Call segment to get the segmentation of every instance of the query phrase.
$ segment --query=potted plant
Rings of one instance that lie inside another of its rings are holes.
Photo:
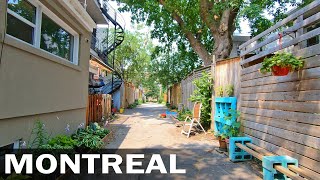
[[[223,97],[224,91],[223,93],[223,88],[224,87],[220,86],[216,88],[216,96],[219,97]]]
[[[125,111],[124,107],[121,107],[119,111],[121,115],[123,112],[124,114],[124,109]]]
[[[260,72],[264,74],[268,72],[272,72],[274,76],[284,76],[288,74],[290,72],[301,69],[304,65],[304,61],[290,53],[282,52],[281,53],[277,53],[273,56],[269,58],[265,58],[263,62],[262,63],[262,68],[261,66]]]
[[[226,144],[227,148],[229,147],[229,138],[231,137],[235,137],[239,136],[240,132],[240,128],[241,124],[240,121],[236,120],[238,119],[239,116],[240,118],[241,113],[240,111],[232,110],[230,110],[228,114],[225,117],[225,119],[227,122],[223,127]]]
[[[225,89],[226,95],[229,97],[233,96],[234,92],[234,86],[231,84],[230,84],[226,86]]]
[[[222,151],[226,152],[227,150],[226,138],[227,138],[226,134],[223,132],[219,133],[215,133],[215,135],[218,139],[219,143],[219,150]]]

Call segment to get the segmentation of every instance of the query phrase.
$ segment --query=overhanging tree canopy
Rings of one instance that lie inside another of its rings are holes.
[[[272,25],[276,21],[284,17],[288,5],[297,6],[311,2],[313,0],[306,0],[299,4],[297,0],[116,0],[126,4],[121,10],[131,11],[133,15],[131,20],[140,22],[145,20],[148,25],[153,25],[152,38],[157,38],[161,42],[166,44],[167,48],[171,46],[173,42],[180,43],[188,42],[193,49],[203,61],[205,65],[210,65],[213,59],[218,60],[228,58],[232,49],[232,35],[236,29],[239,18],[242,17],[249,20],[253,33],[261,32]],[[266,11],[275,18],[273,23],[262,15]]]

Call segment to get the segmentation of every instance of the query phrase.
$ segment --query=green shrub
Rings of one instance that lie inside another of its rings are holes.
[[[137,107],[137,104],[133,103],[134,104],[129,104],[127,108],[129,109],[133,109],[133,108]]]
[[[166,105],[167,108],[171,108],[171,104],[167,102]]]
[[[211,120],[211,103],[212,93],[213,83],[213,79],[210,74],[211,73],[203,72],[201,77],[193,81],[193,82],[196,87],[196,88],[190,98],[191,101],[194,102],[200,102],[202,103],[201,116],[200,121],[204,128],[206,129],[210,128]]]
[[[40,148],[44,145],[46,145],[49,139],[50,139],[48,134],[45,130],[45,124],[43,123],[39,120],[37,120],[34,124],[33,128],[30,135],[28,145],[27,143],[27,148]]]
[[[52,149],[52,147],[60,147],[59,149],[71,149],[75,147],[77,143],[77,142],[70,137],[71,136],[63,135],[59,135],[49,140],[47,144],[48,146],[46,147],[51,147],[50,149]]]
[[[179,121],[185,121],[185,120],[187,116],[192,117],[192,112],[190,110],[186,109],[183,108],[181,111],[178,111],[178,117],[177,117]]]
[[[84,129],[78,129],[76,133],[72,135],[72,137],[76,142],[76,146],[79,147],[93,149],[100,149],[104,144],[102,140],[109,132],[108,130],[101,127],[96,123],[92,123]]]

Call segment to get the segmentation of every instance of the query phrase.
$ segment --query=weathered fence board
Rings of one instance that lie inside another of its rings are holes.
[[[225,87],[230,84],[234,86],[234,95],[235,97],[239,97],[240,93],[240,74],[241,68],[239,64],[240,60],[240,58],[236,57],[238,58],[229,59],[222,61],[217,62],[216,66],[214,70],[215,71],[214,82],[214,86],[217,87],[222,86],[220,87]]]
[[[181,84],[179,83],[174,84],[172,87],[169,88],[170,94],[170,104],[176,106],[174,107],[178,107],[179,104],[182,103],[182,99],[181,101],[182,97],[181,99],[182,93]]]
[[[308,44],[308,39],[319,36],[320,32],[320,27],[314,26],[312,30],[308,27],[320,22],[320,1],[314,1],[309,5],[295,12],[282,21],[240,46],[241,52],[241,81],[240,100],[244,133],[248,136],[253,138],[254,143],[274,153],[281,155],[288,155],[298,159],[301,166],[316,172],[320,172],[320,55],[320,44]],[[261,67],[261,60],[267,56],[272,56],[273,53],[279,51],[280,48],[288,48],[284,51],[290,51],[295,55],[301,57],[305,62],[304,69],[291,73],[286,76],[274,76],[270,73],[266,74],[262,74],[258,71]],[[288,39],[280,45],[280,41],[275,47],[268,47],[270,43],[273,43],[279,39],[277,30],[282,29],[279,33],[288,31],[292,37]]]
[[[89,95],[88,97],[88,101],[86,117],[86,124],[90,124],[92,122],[100,122],[104,116],[105,117],[107,118],[111,113],[111,95],[101,94],[95,94],[93,95]]]
[[[320,148],[320,138],[315,137],[303,134],[298,133],[291,131],[270,126],[249,121],[243,120],[243,126],[251,129],[255,129],[273,136],[281,137],[284,139],[285,139],[305,145],[313,148],[318,149]]]
[[[293,72],[286,76],[270,76],[263,78],[255,79],[247,81],[241,82],[241,87],[250,87],[254,86],[270,84],[274,84],[283,82],[287,82],[294,81],[311,79],[320,78],[320,67],[315,67],[317,68],[314,68],[302,70],[298,72]]]
[[[200,68],[192,72],[189,76],[182,80],[180,84],[181,86],[181,99],[180,104],[181,102],[184,106],[185,107],[191,110],[193,108],[193,104],[189,99],[195,89],[195,87],[193,83],[193,81],[201,76],[203,72],[211,72],[211,66],[207,66],[207,67]]]
[[[320,113],[320,109],[319,102],[303,102],[293,101],[289,102],[283,101],[242,101],[241,106],[244,107],[258,108],[265,109],[277,110],[280,109],[286,111],[303,112],[316,113]]]
[[[310,80],[304,80],[300,81],[288,82],[273,84],[258,86],[253,87],[249,87],[241,88],[241,93],[244,94],[256,93],[275,92],[282,92],[295,91],[299,91],[318,90],[320,89],[320,84],[318,80],[316,79],[312,79]]]
[[[272,143],[270,143],[255,137],[248,134],[246,135],[250,137],[251,137],[253,141],[253,143],[259,146],[276,154],[280,155],[284,155],[291,156],[299,160],[299,166],[301,165],[308,168],[309,169],[311,169],[316,172],[320,172],[320,170],[319,161],[314,160],[305,156],[306,155],[300,155],[294,152],[280,146],[278,146]]]
[[[243,114],[243,117],[245,120],[257,123],[271,126],[299,133],[317,137],[320,137],[320,135],[319,126],[307,124],[281,119],[266,117],[253,115],[247,114]]]
[[[268,142],[272,142],[274,144],[278,146],[280,146],[294,152],[296,152],[301,155],[306,155],[312,159],[318,161],[320,161],[320,155],[319,150],[309,147],[303,145],[295,142],[284,139],[280,137],[269,135],[270,136],[265,136],[264,133],[253,129],[248,128],[244,128],[244,130],[246,133],[263,140]]]
[[[307,124],[320,125],[320,115],[301,112],[291,112],[280,110],[276,110],[260,109],[254,108],[242,107],[241,110],[242,113],[250,114],[258,116],[263,116],[268,117],[282,119],[297,122],[305,123]]]
[[[275,101],[279,100],[282,101],[317,101],[319,98],[320,94],[320,90],[313,90],[311,91],[295,91],[285,92],[271,93],[273,92],[265,93],[258,93],[246,94],[242,94],[241,99],[241,100],[246,101],[256,101],[260,100]]]

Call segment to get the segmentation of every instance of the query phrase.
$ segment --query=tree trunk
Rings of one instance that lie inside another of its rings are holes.
[[[235,27],[235,20],[238,13],[238,9],[227,9],[225,10],[224,10],[221,17],[219,27],[218,25],[217,31],[212,32],[214,38],[215,44],[213,51],[213,55],[216,57],[214,59],[217,61],[228,58],[229,57],[233,47],[232,35],[236,28]]]
[[[213,55],[216,57],[214,59],[217,61],[228,58],[231,52],[233,47],[232,36],[232,32],[228,31],[222,34],[218,33],[219,34],[214,34],[214,38],[215,44],[213,51]]]

